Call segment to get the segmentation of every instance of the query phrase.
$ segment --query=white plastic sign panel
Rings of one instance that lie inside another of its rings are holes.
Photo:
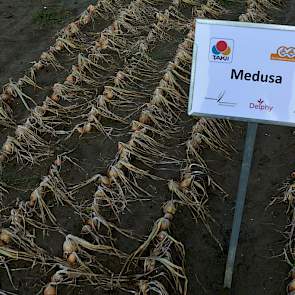
[[[225,21],[207,20],[196,20],[196,30],[193,59],[189,105],[189,115],[216,117],[224,117],[233,119],[262,122],[285,125],[295,125],[295,27],[288,26],[257,24]]]

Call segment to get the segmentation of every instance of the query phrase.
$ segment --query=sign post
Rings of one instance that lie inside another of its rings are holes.
[[[231,119],[249,122],[248,126],[245,144],[234,216],[224,280],[224,288],[231,288],[235,260],[246,195],[258,122],[281,125],[295,126],[295,27],[289,26],[259,24],[212,20],[196,19],[196,31],[193,55],[189,103],[188,111],[189,115]]]
[[[230,241],[227,261],[224,280],[224,288],[231,288],[232,279],[235,259],[239,236],[243,213],[244,206],[247,190],[247,186],[250,173],[251,164],[255,141],[257,128],[258,123],[248,123],[245,145],[242,164],[240,175],[238,191],[236,201],[235,211]]]

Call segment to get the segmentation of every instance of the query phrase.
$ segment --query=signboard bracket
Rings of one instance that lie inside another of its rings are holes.
[[[247,190],[247,188],[250,172],[252,159],[254,148],[257,129],[258,125],[257,123],[249,122],[248,125],[245,143],[242,164],[240,175],[238,191],[237,194],[235,210],[231,235],[227,260],[224,281],[224,288],[231,288],[234,265],[239,236],[243,213],[243,212]]]

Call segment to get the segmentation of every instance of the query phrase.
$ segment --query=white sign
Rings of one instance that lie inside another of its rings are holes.
[[[295,125],[295,27],[288,26],[257,24],[225,21],[207,20],[197,20],[193,59],[189,107],[189,115],[216,117],[224,117],[233,119],[262,122],[285,125]]]

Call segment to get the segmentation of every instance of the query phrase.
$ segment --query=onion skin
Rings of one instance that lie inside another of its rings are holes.
[[[13,144],[9,142],[6,142],[3,146],[3,151],[8,154],[12,154],[13,152]]]
[[[2,93],[1,96],[1,100],[2,100],[7,103],[10,104],[13,100],[12,96],[10,94],[6,93]]]
[[[50,99],[56,102],[59,102],[60,98],[58,95],[54,94],[50,96]]]
[[[111,100],[113,97],[113,93],[112,89],[108,88],[105,88],[104,92],[103,93],[104,96],[109,100]]]
[[[173,215],[170,213],[165,213],[164,218],[170,220],[170,222],[173,218]]]
[[[84,132],[87,133],[91,132],[92,127],[90,123],[87,123],[84,127]]]
[[[294,279],[288,284],[287,288],[289,293],[290,292],[295,291],[295,280]]]
[[[74,84],[76,81],[75,77],[73,75],[69,75],[68,77],[67,75],[66,82],[70,84]]]
[[[145,124],[150,124],[151,120],[149,116],[147,115],[149,114],[143,113],[142,112],[139,118],[139,122]]]
[[[48,285],[44,290],[43,294],[46,295],[55,295],[57,294],[56,289],[56,287],[51,284],[48,284]]]
[[[101,176],[103,177],[100,177],[100,182],[105,185],[108,186],[112,185],[111,184],[111,181],[109,177],[105,176]]]
[[[77,245],[73,242],[70,240],[66,238],[66,239],[63,244],[63,250],[64,254],[70,254],[77,251],[78,249]]]
[[[159,241],[163,241],[167,236],[168,235],[166,231],[161,231],[157,236],[157,237]]]
[[[291,174],[291,178],[294,179],[295,179],[295,172],[294,170]]]
[[[63,280],[63,278],[61,274],[55,273],[51,278],[51,282],[57,283],[61,283]]]
[[[173,201],[169,200],[171,201],[169,201],[164,205],[163,209],[164,213],[169,213],[173,215],[176,213],[176,207]]]
[[[77,256],[75,252],[74,252],[70,254],[67,258],[68,263],[72,266],[74,266],[76,264],[77,260]]]
[[[179,183],[180,188],[184,189],[189,187],[191,185],[192,179],[193,178],[192,175],[188,174],[186,175],[185,175],[183,179],[180,183],[180,185]]]
[[[91,232],[92,230],[91,225],[87,224],[86,224],[82,227],[81,232],[83,234],[87,234]]]
[[[293,267],[290,272],[291,278],[294,279],[295,279],[295,268]]]
[[[161,231],[165,231],[169,229],[170,225],[170,221],[169,220],[165,218],[161,218],[159,221],[160,225],[160,229]]]
[[[0,240],[6,244],[7,244],[11,241],[11,237],[10,233],[6,230],[2,230],[0,236]]]
[[[146,272],[152,272],[155,268],[156,263],[155,259],[149,257],[145,259],[144,264],[144,268]]]
[[[57,159],[54,161],[54,165],[59,166],[61,166],[62,162],[62,160],[61,159]]]
[[[4,153],[0,153],[0,162],[2,162],[6,161],[6,155]]]

